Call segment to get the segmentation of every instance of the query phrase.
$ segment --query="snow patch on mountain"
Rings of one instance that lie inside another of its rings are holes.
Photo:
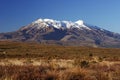
[[[79,20],[75,22],[77,24],[82,27],[87,28],[85,29],[92,30],[90,28],[85,25],[83,20]]]
[[[85,23],[81,20],[75,21],[77,22],[67,21],[59,21],[51,19],[41,19],[41,18],[37,20],[33,22],[31,22],[33,23],[23,28],[33,27],[32,28],[42,29],[40,28],[53,27],[59,29],[71,29],[73,28],[82,29],[80,30],[85,29],[92,30],[90,28],[83,24]],[[32,26],[30,26],[30,25],[31,25]]]
[[[83,25],[84,21],[83,23],[83,20],[79,20],[74,23],[77,23],[79,25]]]

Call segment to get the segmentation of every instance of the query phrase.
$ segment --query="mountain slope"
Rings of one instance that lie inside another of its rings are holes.
[[[99,47],[97,46],[104,47],[120,47],[120,34],[118,34],[102,29],[98,27],[85,24],[82,20],[79,20],[75,22],[67,21],[58,21],[50,19],[39,19],[37,20],[26,26],[25,26],[14,32],[5,33],[1,33],[0,36],[0,40],[5,40],[22,41],[34,41],[42,43],[51,44],[69,45],[74,46],[86,46]]]

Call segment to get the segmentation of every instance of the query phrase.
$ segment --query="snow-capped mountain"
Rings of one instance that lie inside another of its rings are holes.
[[[31,22],[33,23],[29,25],[23,28],[23,29],[26,28],[30,27],[39,29],[43,28],[52,27],[56,28],[57,29],[70,29],[74,28],[83,29],[81,28],[91,29],[89,27],[85,26],[82,20],[79,20],[75,22],[69,21],[59,21],[51,19],[39,19],[37,20],[33,22]],[[33,26],[34,26],[35,27],[33,27]]]
[[[81,20],[75,21],[77,22],[67,21],[59,21],[51,19],[39,19],[27,25],[14,32],[5,33],[1,33],[0,36],[0,40],[4,40],[21,41],[35,41],[40,43],[51,44],[67,45],[76,46],[83,46],[104,47],[120,47],[120,34],[117,34],[104,29],[100,28],[96,26],[92,26],[85,23]]]

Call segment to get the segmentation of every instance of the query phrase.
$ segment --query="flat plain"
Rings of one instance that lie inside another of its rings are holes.
[[[2,41],[1,41],[0,44],[0,80],[120,80],[120,49],[118,48],[100,48],[86,47],[72,46],[74,47],[68,46],[49,45],[31,42],[27,43],[20,42]]]

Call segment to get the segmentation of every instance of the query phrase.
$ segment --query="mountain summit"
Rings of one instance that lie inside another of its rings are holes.
[[[5,33],[0,33],[0,40],[4,40],[21,41],[27,42],[30,41],[35,41],[40,43],[51,44],[67,45],[74,46],[84,46],[101,47],[120,47],[120,34],[114,33],[104,29],[100,28],[96,26],[92,26],[84,23],[85,22],[81,20],[75,21],[77,22],[67,21],[59,21],[51,19],[39,19],[26,26],[22,27],[18,30],[13,32]]]
[[[25,27],[25,28],[32,27],[40,29],[42,28],[53,27],[59,29],[67,29],[78,28],[79,29],[85,27],[83,28],[90,29],[89,27],[85,26],[83,21],[81,20],[75,21],[77,22],[67,21],[59,21],[51,19],[39,19],[37,20],[33,22],[32,21],[32,26],[30,26],[31,24]]]

